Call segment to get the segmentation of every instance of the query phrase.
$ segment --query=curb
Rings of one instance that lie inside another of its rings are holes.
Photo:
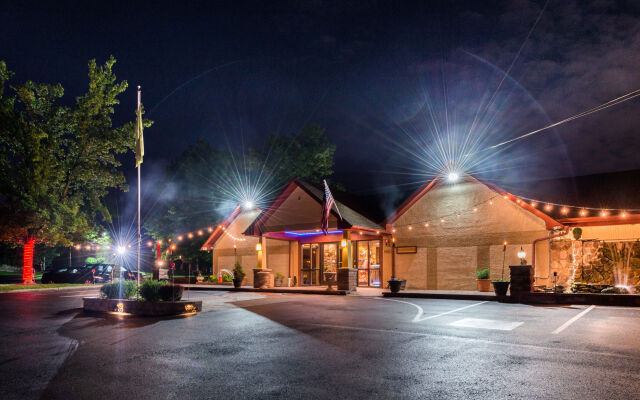
[[[185,287],[185,290],[194,291],[217,291],[240,292],[252,292],[275,293],[307,294],[320,295],[333,295],[344,296],[348,294],[346,290],[334,290],[330,291],[322,290],[305,290],[269,288],[270,289],[250,288],[235,288],[231,287],[227,288],[211,287],[198,286],[196,287],[188,286],[190,287]]]
[[[392,298],[417,298],[440,299],[463,300],[488,301],[495,301],[505,303],[510,303],[532,305],[590,305],[609,306],[632,307],[640,307],[640,295],[594,294],[577,294],[529,293],[522,293],[519,297],[507,296],[501,297],[495,296],[475,295],[432,293],[416,293],[409,292],[399,293],[383,292],[381,296]]]
[[[473,295],[457,294],[435,293],[430,293],[400,292],[399,293],[383,292],[382,297],[399,298],[417,298],[440,299],[463,300],[488,301],[511,302],[509,296],[503,297],[484,295]]]
[[[74,291],[85,290],[95,288],[100,288],[103,284],[98,284],[94,285],[77,286],[69,287],[50,288],[42,289],[19,289],[7,291],[1,291],[0,294],[22,293],[31,292],[38,292],[45,293],[49,292],[68,291]]]

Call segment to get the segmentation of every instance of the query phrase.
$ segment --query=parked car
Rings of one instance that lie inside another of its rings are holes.
[[[88,264],[81,267],[64,267],[53,270],[46,271],[41,278],[41,283],[104,283],[109,282],[115,278],[127,280],[136,280],[136,274],[126,267],[121,266],[118,268],[113,264]]]

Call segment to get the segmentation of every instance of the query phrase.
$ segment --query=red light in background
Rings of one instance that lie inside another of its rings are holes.
[[[28,239],[24,245],[23,260],[23,282],[26,284],[33,283],[33,261],[34,251],[35,239]]]

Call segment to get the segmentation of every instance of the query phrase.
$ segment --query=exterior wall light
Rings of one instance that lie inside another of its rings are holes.
[[[447,177],[448,181],[453,183],[457,182],[459,178],[459,174],[455,172],[452,172],[447,175]]]
[[[527,264],[526,257],[526,253],[522,247],[521,248],[517,254],[520,259],[520,263],[521,265],[525,265]]]
[[[342,239],[341,242],[341,246],[342,248],[346,248],[347,246],[347,241],[346,239]]]
[[[256,251],[262,251],[262,247],[261,243],[257,243],[256,246]]]

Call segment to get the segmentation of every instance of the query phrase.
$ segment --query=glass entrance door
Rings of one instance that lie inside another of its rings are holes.
[[[320,279],[320,284],[327,284],[326,278],[324,272],[332,272],[337,273],[337,269],[340,263],[341,257],[339,245],[338,243],[323,243],[322,246],[322,269]],[[337,279],[337,276],[334,276],[334,279]]]
[[[357,242],[356,260],[355,263],[357,266],[357,282],[358,286],[366,286],[379,287],[381,286],[380,265],[380,240],[373,240],[371,241],[361,241]]]
[[[320,257],[319,244],[302,244],[301,285],[319,285]]]

